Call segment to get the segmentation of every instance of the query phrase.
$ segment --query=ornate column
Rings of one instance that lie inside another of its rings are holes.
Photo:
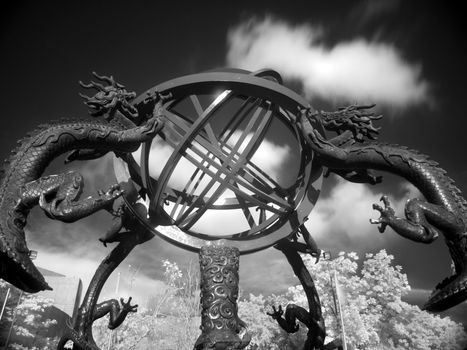
[[[240,251],[236,248],[216,245],[202,247],[199,254],[200,261],[201,283],[201,296],[202,318],[201,327],[202,333],[196,342],[195,349],[200,350],[215,349],[219,350],[224,349],[244,349],[249,343],[251,338],[246,331],[246,324],[238,318],[237,307],[238,289],[239,273],[238,275]]]

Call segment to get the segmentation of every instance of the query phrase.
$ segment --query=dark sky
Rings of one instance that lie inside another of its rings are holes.
[[[167,2],[155,3],[149,2],[131,6],[123,2],[81,2],[52,3],[20,2],[3,11],[1,24],[2,80],[1,90],[4,125],[1,137],[1,149],[7,148],[31,126],[52,118],[83,115],[85,111],[77,94],[77,80],[87,80],[92,70],[114,75],[132,89],[139,92],[170,78],[225,65],[227,30],[244,19],[270,14],[295,23],[310,23],[326,26],[325,44],[332,45],[341,40],[357,37],[390,42],[398,47],[406,59],[421,63],[423,77],[430,83],[435,107],[430,110],[419,108],[403,112],[411,115],[401,127],[384,127],[383,138],[418,148],[440,160],[453,176],[462,175],[464,170],[455,149],[463,149],[462,103],[466,96],[464,86],[467,73],[463,35],[463,20],[464,8],[455,2],[445,5],[420,2],[401,2],[394,11],[383,12],[375,18],[364,12],[365,2],[340,1],[316,2],[298,2],[291,6],[257,2],[253,4],[205,2],[203,6],[181,6]],[[422,120],[424,132],[414,134]]]
[[[421,103],[398,109],[385,105],[376,108],[386,116],[379,124],[382,128],[381,141],[407,145],[428,154],[445,168],[463,192],[467,194],[467,166],[464,153],[467,145],[465,111],[467,75],[467,42],[464,37],[466,8],[462,2],[384,1],[332,1],[265,2],[255,1],[181,3],[168,1],[134,2],[112,1],[40,2],[26,1],[10,2],[2,8],[0,22],[0,59],[2,127],[0,131],[0,158],[6,158],[15,141],[38,124],[63,117],[86,117],[86,109],[78,95],[78,80],[88,81],[93,70],[106,75],[112,74],[130,89],[140,93],[161,82],[179,76],[225,66],[228,48],[227,35],[230,29],[251,18],[269,16],[294,24],[309,24],[322,29],[321,45],[331,48],[341,42],[360,38],[370,42],[388,43],[396,47],[403,60],[420,67],[420,76],[429,86],[428,98]],[[445,247],[440,241],[429,247],[398,239],[390,242],[388,249],[404,267],[413,288],[423,290],[430,289],[449,272],[449,258]],[[318,97],[310,102],[315,108],[333,110],[337,102]],[[253,277],[245,276],[246,287],[259,293]],[[373,192],[395,189],[396,180],[390,179],[389,184]],[[341,248],[353,240],[347,234],[337,246]],[[456,308],[453,313],[467,313],[464,305]],[[323,189],[324,195],[332,191],[332,181]],[[359,250],[357,239],[351,248]],[[246,264],[250,264],[254,257],[246,257]],[[329,242],[324,242],[325,248],[332,248]],[[147,250],[143,256],[152,255]]]

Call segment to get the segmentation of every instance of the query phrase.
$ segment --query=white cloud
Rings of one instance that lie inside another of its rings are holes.
[[[101,294],[100,300],[111,298],[126,298],[132,296],[135,302],[144,305],[144,303],[150,295],[155,294],[165,286],[162,281],[148,277],[139,271],[134,275],[135,270],[128,269],[128,264],[122,263],[112,274],[108,280]],[[93,258],[84,254],[75,254],[72,252],[62,252],[52,251],[45,247],[39,247],[40,252],[37,258],[34,262],[36,265],[64,275],[68,277],[77,277],[81,279],[83,283],[83,296],[102,258],[100,259]],[[119,283],[118,294],[116,289],[118,277]],[[133,275],[135,278],[131,281]]]
[[[382,205],[380,201],[382,194],[371,191],[368,185],[352,183],[339,179],[336,185],[330,192],[328,197],[320,199],[310,215],[306,226],[319,244],[328,247],[332,246],[334,250],[360,251],[386,245],[389,241],[397,236],[389,227],[382,236],[376,226],[369,223],[370,218],[377,219],[380,213],[372,209],[373,202]],[[405,182],[402,186],[403,198],[397,199],[389,195],[391,204],[399,217],[404,217],[403,211],[407,199],[421,196],[418,189]]]
[[[290,147],[287,145],[278,145],[266,139],[264,139],[250,160],[276,181],[280,180],[280,174],[283,170],[283,164],[290,152]],[[243,131],[237,130],[232,135],[228,142],[232,147],[240,138]],[[249,133],[245,138],[239,150],[242,151],[249,143],[253,135]]]
[[[240,287],[246,291],[245,296],[249,293],[260,294],[284,293],[291,285],[295,285],[299,283],[289,263],[282,252],[273,248],[263,250],[250,254],[241,256],[240,263]]]
[[[267,18],[263,21],[253,20],[242,23],[229,31],[228,38],[229,49],[227,59],[229,65],[250,70],[269,68],[275,69],[287,78],[297,79],[303,83],[304,89],[308,97],[318,96],[326,100],[364,103],[373,102],[401,108],[411,104],[426,102],[428,95],[428,83],[421,78],[421,66],[406,62],[393,44],[373,42],[361,39],[340,42],[329,48],[320,42],[320,30],[308,25],[293,26],[285,22]]]
[[[221,234],[226,235],[234,234],[249,229],[247,221],[241,210],[208,210],[192,229],[205,234],[217,235]],[[274,180],[279,181],[281,175],[285,170],[284,165],[290,152],[290,147],[287,145],[279,145],[265,138],[251,158],[252,162],[266,173]],[[166,143],[160,138],[155,138],[151,148],[149,163],[149,172],[151,176],[158,179],[165,165],[173,152],[173,148]],[[177,164],[173,173],[168,182],[170,187],[180,190],[184,189],[187,183],[196,183],[189,178],[196,172],[196,167],[188,160],[183,156]],[[206,175],[199,181],[198,186],[194,193],[199,195],[212,179],[212,176]],[[237,143],[242,133],[242,130],[236,130],[229,139],[228,144],[232,146]],[[217,204],[225,198],[236,198],[232,190],[226,189],[218,199]],[[252,134],[248,134],[245,138],[239,148],[241,153],[251,140]],[[140,154],[140,148],[132,154],[139,164]],[[207,196],[211,195],[218,186],[213,186],[211,190],[207,192]],[[252,209],[251,213],[256,219],[260,214]],[[170,204],[165,210],[169,211],[174,207]],[[218,171],[212,166],[208,168],[214,172]],[[201,158],[191,153],[199,162]],[[222,233],[219,232],[219,227],[223,227]],[[250,194],[249,190],[241,189],[247,193]],[[220,160],[214,160],[220,165]]]
[[[39,253],[34,263],[36,265],[69,277],[77,277],[81,278],[84,284],[87,285],[91,279],[99,263],[99,261],[95,259],[91,259],[88,257],[80,257],[68,252],[50,252],[46,247],[40,246],[38,247]]]
[[[291,148],[287,145],[278,145],[265,138],[251,158],[252,162],[259,167],[275,180],[279,180],[282,168],[287,156],[288,156]],[[163,141],[161,138],[157,137],[153,141],[150,154],[149,165],[149,172],[151,176],[157,179],[173,152],[173,148]],[[183,189],[190,177],[196,170],[196,166],[183,156],[176,167],[172,176],[169,181],[170,185],[179,189]],[[231,147],[239,140],[242,130],[236,130],[229,139],[228,143]],[[239,149],[240,153],[247,146],[253,134],[250,134],[246,136]],[[200,183],[199,188],[204,188],[211,178],[207,176]],[[132,154],[139,164],[141,148]],[[192,153],[190,153],[197,161],[201,161],[200,157]],[[198,146],[198,149],[203,152],[207,151]],[[211,166],[208,168],[215,172],[215,168]],[[215,162],[221,163],[216,157]]]

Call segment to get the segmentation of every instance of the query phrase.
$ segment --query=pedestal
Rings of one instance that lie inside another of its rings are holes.
[[[214,245],[202,247],[199,254],[200,261],[201,283],[201,302],[202,312],[201,327],[202,333],[195,343],[195,350],[201,350],[214,349],[218,350],[229,349],[243,349],[250,343],[250,337],[246,332],[246,324],[238,318],[237,307],[238,289],[239,273],[238,275],[239,263],[239,249],[231,247]]]

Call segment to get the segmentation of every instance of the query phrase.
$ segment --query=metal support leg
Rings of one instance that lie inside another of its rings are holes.
[[[213,245],[202,247],[199,254],[200,261],[201,281],[201,300],[202,314],[201,327],[202,333],[195,343],[195,350],[206,350],[210,349],[223,350],[244,349],[249,343],[251,338],[246,331],[246,324],[238,318],[237,307],[238,289],[239,273],[238,275],[239,263],[239,251],[237,248]]]

